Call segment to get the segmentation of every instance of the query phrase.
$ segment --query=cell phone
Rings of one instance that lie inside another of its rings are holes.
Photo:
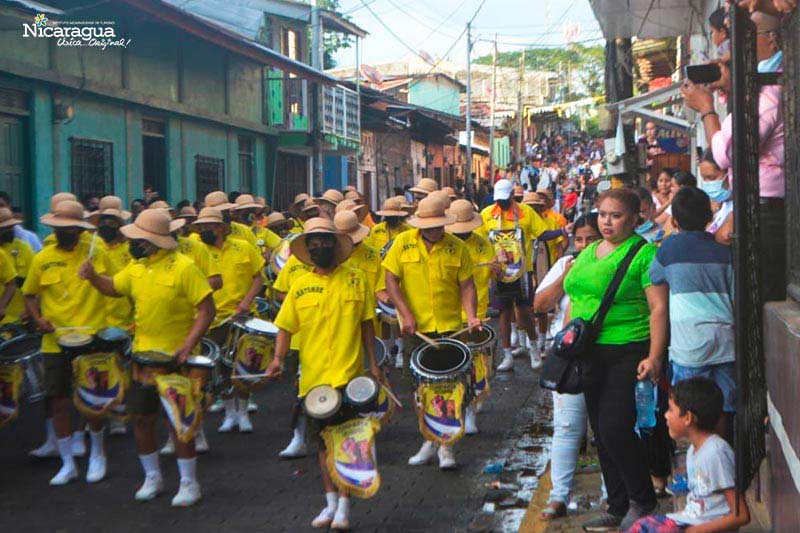
[[[721,71],[719,65],[715,63],[707,63],[709,64],[690,65],[684,66],[684,77],[696,84],[706,84],[718,81],[721,77]]]

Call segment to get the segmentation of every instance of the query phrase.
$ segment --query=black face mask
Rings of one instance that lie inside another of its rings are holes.
[[[514,198],[516,202],[521,203],[523,200],[523,196],[514,196]]]
[[[386,217],[386,222],[388,227],[399,227],[402,221],[402,218],[398,217]]]
[[[499,207],[504,211],[509,209],[511,205],[511,199],[508,199],[504,200],[497,200],[496,202]]]
[[[231,220],[231,216],[229,211],[223,211],[222,214],[223,220],[226,224],[230,224]]]
[[[471,233],[457,233],[453,235],[457,236],[456,237],[463,241],[465,241],[470,237]]]
[[[144,246],[142,241],[133,240],[129,242],[129,250],[130,254],[133,258],[138,260],[147,256],[148,255],[147,251]]]
[[[97,230],[98,235],[106,242],[110,242],[114,240],[119,234],[119,228],[112,226],[99,226]]]
[[[329,246],[325,247],[318,247],[308,251],[312,262],[317,266],[321,268],[328,268],[332,266],[335,258],[335,247]]]
[[[80,233],[70,233],[56,230],[55,234],[57,242],[59,247],[63,249],[70,250],[76,246],[79,240]]]
[[[13,242],[14,238],[14,232],[12,231],[5,231],[7,232],[0,233],[0,243],[6,244],[9,243]]]
[[[213,245],[216,243],[217,237],[214,231],[210,230],[205,230],[200,232],[200,237],[202,242],[208,245]]]

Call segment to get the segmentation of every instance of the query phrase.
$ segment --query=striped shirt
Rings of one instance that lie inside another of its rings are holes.
[[[735,361],[733,309],[734,282],[730,247],[716,243],[712,235],[703,231],[680,232],[672,235],[662,243],[650,268],[650,278],[654,285],[668,284],[669,288],[669,312],[671,328],[671,337],[669,351],[670,360],[683,366],[698,367]]]

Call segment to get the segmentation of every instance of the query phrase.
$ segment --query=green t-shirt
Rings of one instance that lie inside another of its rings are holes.
[[[607,315],[597,342],[599,344],[619,345],[648,339],[650,335],[649,319],[650,313],[644,289],[651,285],[649,274],[650,265],[657,252],[657,247],[650,243],[641,248],[632,262],[617,292],[613,303]],[[571,319],[576,318],[590,319],[598,309],[607,288],[611,282],[619,265],[631,247],[642,238],[634,234],[603,259],[596,258],[596,250],[601,241],[595,242],[581,252],[564,281],[564,288],[571,301]]]

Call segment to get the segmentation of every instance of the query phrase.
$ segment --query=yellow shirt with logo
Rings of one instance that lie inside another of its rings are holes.
[[[12,242],[3,244],[0,248],[7,253],[7,258],[3,256],[3,270],[7,269],[6,263],[12,265],[15,271],[14,277],[24,279],[27,275],[34,256],[33,250],[26,242],[15,238]],[[6,313],[0,324],[19,322],[25,310],[24,297],[18,288],[14,294],[6,309]],[[8,281],[3,281],[4,285]]]
[[[548,229],[546,222],[528,205],[515,203],[512,208],[503,213],[495,203],[482,209],[481,216],[484,222],[483,230],[480,234],[488,238],[490,230],[513,230],[518,225],[522,231],[525,244],[526,265],[528,273],[533,270],[532,254],[530,248],[531,242]],[[513,207],[519,208],[517,212]]]
[[[344,386],[353,378],[363,373],[361,323],[374,319],[375,301],[362,271],[345,265],[341,265],[327,276],[312,272],[299,277],[292,285],[275,322],[276,326],[292,334],[300,336],[299,354],[301,369],[298,397],[304,397],[312,387],[325,384],[334,387]]]
[[[237,307],[250,289],[254,276],[261,274],[265,261],[255,246],[241,240],[233,238],[226,238],[221,249],[214,246],[208,246],[212,263],[216,264],[222,275],[223,287],[213,293],[217,312],[212,327],[216,327],[221,322],[235,313]],[[253,303],[250,308],[256,309]]]
[[[197,240],[187,237],[178,237],[179,251],[183,254],[191,259],[206,278],[221,274],[219,267],[215,262],[212,262],[209,247]]]
[[[133,343],[133,352],[156,350],[171,353],[181,347],[192,328],[197,306],[212,292],[207,280],[190,258],[174,250],[159,250],[156,254],[136,261],[132,261],[120,272],[113,277],[114,290],[121,295],[129,297],[134,301],[135,315],[134,319],[136,331]]]
[[[22,289],[24,295],[39,296],[41,316],[57,328],[81,327],[86,329],[72,330],[64,330],[45,334],[42,339],[42,353],[60,352],[56,339],[59,334],[77,332],[91,334],[106,326],[105,297],[87,281],[78,277],[79,266],[88,258],[90,243],[81,238],[73,250],[67,252],[55,245],[47,246],[35,255]],[[97,273],[105,275],[112,270],[106,253],[102,247],[95,246],[92,262]]]
[[[133,324],[133,307],[131,301],[127,298],[104,297],[107,319],[107,326],[129,330]],[[107,275],[112,276],[124,269],[132,259],[129,250],[129,245],[127,241],[110,245],[99,237],[95,246],[102,247],[108,257],[111,268]]]
[[[552,209],[548,209],[542,214],[543,218],[549,219],[555,222],[558,226],[554,229],[558,229],[566,227],[568,223],[567,219],[560,213],[557,212]]]
[[[350,256],[345,262],[346,265],[362,270],[366,275],[368,289],[374,294],[378,282],[379,276],[382,270],[380,255],[373,247],[363,243],[356,246]]]
[[[55,234],[56,233],[49,233],[43,240],[43,247],[50,245],[56,244],[57,240]],[[93,233],[89,231],[84,231],[80,234],[79,241],[85,243],[90,243],[93,237]],[[98,241],[101,240],[99,236],[97,236]]]
[[[485,264],[493,261],[495,255],[492,247],[487,239],[473,232],[464,242],[464,244],[468,250],[473,264],[473,275],[476,287],[477,295],[477,317],[485,320],[489,303],[489,287],[492,274],[492,270]],[[462,308],[462,321],[466,323],[467,317]]]
[[[460,283],[473,277],[473,264],[467,247],[455,236],[447,234],[428,251],[418,228],[404,233],[396,237],[382,264],[385,269],[399,278],[402,292],[416,320],[418,330],[425,333],[441,333],[458,330],[461,326],[461,302]]]
[[[230,224],[231,236],[237,238],[244,240],[256,247],[256,237],[251,227],[244,224],[238,222],[232,221]]]
[[[297,218],[291,218],[289,219],[292,223],[292,227],[287,231],[290,233],[298,233],[296,234],[302,233],[304,229],[304,225],[302,221],[301,221]]]
[[[399,226],[393,227],[389,227],[385,221],[377,224],[372,228],[369,235],[364,239],[364,243],[372,247],[380,253],[389,241],[395,239],[400,234],[412,228],[403,222]]]
[[[4,249],[0,249],[0,285],[5,285],[16,278],[18,274],[15,268],[13,259]]]
[[[258,227],[255,233],[256,244],[262,252],[275,249],[281,243],[281,237],[276,233],[265,227]]]
[[[293,283],[299,278],[313,270],[313,267],[301,262],[296,256],[291,255],[281,270],[272,286],[272,290],[280,292],[287,295]],[[300,345],[300,333],[292,337],[290,349],[294,350],[298,350]]]

